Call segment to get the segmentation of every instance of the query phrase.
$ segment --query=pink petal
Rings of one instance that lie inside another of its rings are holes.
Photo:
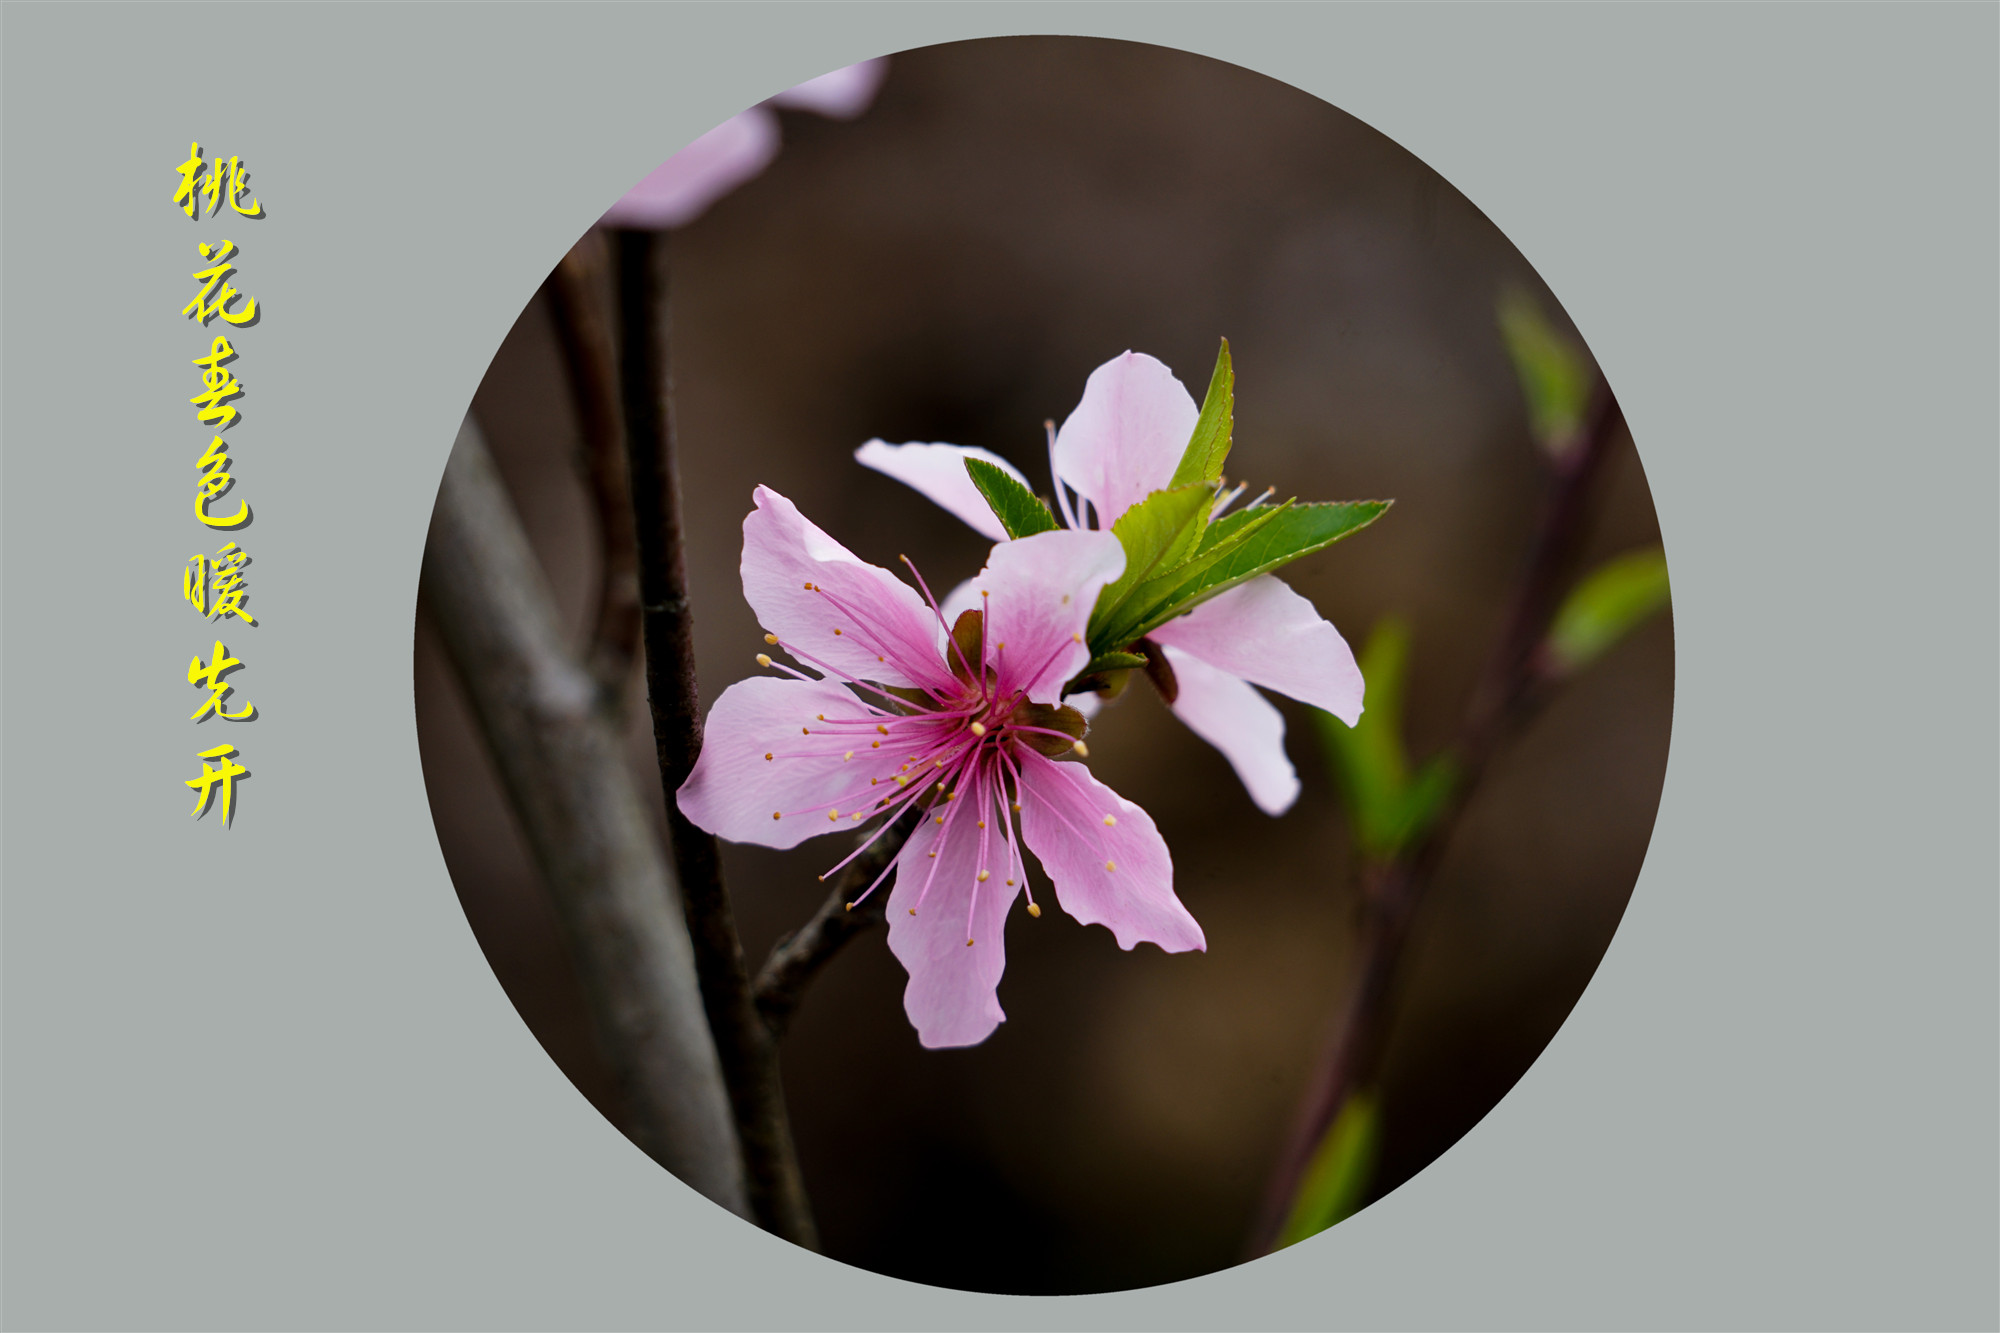
[[[1129,351],[1091,372],[1080,403],[1060,429],[1054,450],[1055,467],[1062,478],[1097,506],[1099,524],[1106,529],[1132,505],[1167,485],[1188,445],[1200,410],[1184,386],[1163,363],[1150,356]]]
[[[1058,530],[997,544],[975,583],[988,596],[986,629],[989,661],[997,663],[1002,693],[1020,690],[1040,702],[1053,702],[1061,685],[1090,659],[1082,637],[1100,590],[1124,571],[1125,555],[1117,538],[1110,531]]]
[[[1053,882],[1061,907],[1079,922],[1109,926],[1121,948],[1129,950],[1144,939],[1169,952],[1206,949],[1203,932],[1173,892],[1170,852],[1145,811],[1095,780],[1083,763],[1055,762],[1030,750],[1018,749],[1022,786],[1021,834]]]
[[[790,500],[761,485],[755,492],[756,507],[745,520],[741,571],[745,596],[765,629],[783,639],[787,648],[854,678],[892,685],[952,689],[956,686],[939,653],[940,629],[937,617],[918,592],[883,569],[865,563],[803,517]]]
[[[787,849],[815,835],[854,827],[848,816],[893,790],[898,758],[887,748],[875,749],[860,735],[839,735],[830,724],[850,723],[850,730],[861,731],[873,718],[852,692],[836,684],[771,677],[754,677],[731,684],[709,712],[702,750],[693,771],[676,796],[681,811],[697,825],[727,840]],[[838,809],[840,818],[829,819],[829,809]]]
[[[1305,598],[1271,575],[1262,575],[1216,597],[1150,634],[1152,640],[1180,649],[1222,671],[1331,713],[1352,726],[1362,713],[1364,685],[1355,657],[1340,634]]]
[[[790,109],[810,110],[831,118],[846,120],[856,117],[871,104],[887,72],[889,59],[881,57],[851,65],[806,81],[769,99],[772,104]]]
[[[981,579],[977,575],[958,583],[942,600],[940,606],[943,621],[947,624],[955,624],[958,617],[964,610],[981,609],[982,600],[979,594]]]
[[[1268,815],[1280,815],[1290,808],[1300,792],[1300,782],[1284,748],[1285,723],[1281,713],[1248,684],[1179,649],[1164,646],[1165,656],[1175,675],[1179,693],[1171,709],[1192,731],[1222,752],[1240,778],[1254,803]]]
[[[965,458],[978,458],[999,467],[1032,491],[1025,477],[1007,461],[983,449],[936,443],[911,443],[893,446],[877,438],[861,446],[855,453],[856,461],[906,484],[966,522],[991,541],[1005,541],[1008,535],[964,467]]]
[[[989,839],[988,882],[979,883],[979,839],[967,809],[942,828],[928,817],[910,837],[898,859],[895,882],[887,910],[890,948],[909,974],[904,1008],[925,1047],[969,1046],[984,1040],[1005,1017],[995,995],[1005,962],[1002,936],[1005,918],[1021,886],[1009,886],[1004,846],[997,837]]]
[[[780,135],[777,116],[762,107],[752,107],[717,126],[659,165],[606,211],[600,221],[606,225],[640,228],[674,228],[690,223],[718,199],[762,172],[778,152]]]

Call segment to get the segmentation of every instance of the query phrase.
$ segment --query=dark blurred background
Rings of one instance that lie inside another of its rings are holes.
[[[1068,414],[1093,367],[1130,347],[1162,358],[1199,398],[1221,336],[1230,338],[1239,379],[1232,476],[1308,499],[1396,498],[1378,525],[1284,572],[1357,647],[1381,615],[1407,615],[1415,632],[1407,727],[1419,754],[1450,738],[1498,625],[1537,514],[1544,474],[1493,313],[1503,287],[1525,287],[1564,330],[1562,313],[1525,261],[1474,206],[1405,150],[1324,102],[1234,66],[1161,48],[1085,39],[1031,38],[953,44],[896,55],[874,108],[847,124],[789,112],[775,165],[670,238],[672,357],[703,700],[752,671],[760,633],[737,583],[740,525],[756,483],[770,484],[863,558],[886,565],[907,551],[941,589],[979,567],[982,539],[914,493],[850,460],[870,436],[985,446],[1048,486],[1041,420]],[[808,997],[785,1044],[785,1075],[803,1165],[829,1256],[895,1276],[946,1286],[1033,1294],[1107,1290],[1187,1278],[1237,1262],[1265,1175],[1347,983],[1357,906],[1346,833],[1305,715],[1281,699],[1305,793],[1283,819],[1259,814],[1222,760],[1140,687],[1100,716],[1092,736],[1093,771],[1150,812],[1171,844],[1180,895],[1206,930],[1206,955],[1130,954],[1057,912],[1010,919],[1001,1029],[971,1051],[923,1051],[900,1009],[904,976],[879,933],[848,947]],[[1523,1073],[1574,1005],[1614,932],[1644,855],[1665,769],[1672,704],[1672,626],[1658,617],[1581,676],[1499,760],[1464,819],[1419,919],[1382,1087],[1383,1137],[1373,1196],[1392,1190],[1465,1134]],[[420,740],[439,839],[469,919],[502,984],[554,1060],[602,1108],[609,1094],[554,917],[421,606],[414,672]],[[473,404],[579,637],[596,579],[595,534],[579,472],[580,440],[544,298],[534,297],[497,355]],[[844,837],[785,852],[725,847],[738,918],[751,962],[813,911]],[[1660,539],[1638,458],[1624,441],[1611,464],[1589,560]],[[645,707],[633,680],[630,758],[645,791],[660,796]]]

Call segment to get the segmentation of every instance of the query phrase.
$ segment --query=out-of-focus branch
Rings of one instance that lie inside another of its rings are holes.
[[[1574,441],[1555,452],[1553,485],[1524,571],[1496,646],[1472,694],[1458,738],[1451,749],[1457,773],[1445,805],[1421,836],[1388,861],[1363,865],[1363,918],[1359,968],[1346,1004],[1316,1070],[1265,1195],[1249,1247],[1252,1256],[1268,1253],[1276,1243],[1315,1149],[1351,1098],[1373,1080],[1386,1043],[1394,984],[1400,970],[1414,914],[1468,802],[1501,742],[1530,718],[1546,698],[1549,681],[1538,654],[1587,531],[1593,487],[1624,419],[1607,384],[1599,379]]]
[[[633,1136],[643,1149],[689,1185],[734,1212],[748,1214],[740,1155],[717,1055],[703,1016],[690,943],[676,906],[675,886],[615,739],[597,710],[595,685],[566,645],[552,595],[476,426],[467,418],[445,471],[422,570],[424,596],[524,832],[554,900],[578,964],[599,1043],[619,1079]]]
[[[759,972],[754,985],[755,1005],[774,1038],[782,1037],[808,986],[847,942],[882,923],[888,892],[879,888],[865,901],[848,907],[881,876],[923,816],[920,811],[905,811],[892,828],[845,866],[828,898],[801,928],[777,942]],[[874,834],[862,834],[861,842]]]
[[[675,798],[700,753],[702,730],[684,565],[680,497],[669,404],[663,266],[656,264],[655,232],[622,229],[612,233],[617,247],[622,388],[631,492],[635,518],[648,695],[673,849],[703,997],[743,1147],[748,1195],[755,1219],[765,1228],[800,1245],[816,1249],[817,1236],[791,1136],[774,1037],[758,1013],[723,877],[716,839],[683,816]]]
[[[632,508],[619,407],[618,377],[609,326],[602,313],[600,294],[604,264],[602,233],[592,228],[560,261],[545,286],[585,449],[586,472],[599,534],[600,576],[585,661],[614,715],[636,659],[640,636],[640,596]]]

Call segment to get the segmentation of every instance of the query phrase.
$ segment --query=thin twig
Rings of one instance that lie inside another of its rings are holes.
[[[853,901],[881,876],[923,816],[921,811],[909,810],[897,819],[896,824],[846,866],[827,899],[806,924],[774,945],[753,985],[756,1007],[774,1038],[782,1037],[808,986],[847,942],[881,924],[888,895],[884,886],[856,905]]]
[[[743,1147],[748,1197],[759,1225],[802,1246],[817,1248],[816,1232],[791,1136],[774,1038],[756,1010],[714,837],[682,816],[675,798],[699,755],[702,729],[684,565],[678,473],[673,447],[664,323],[664,278],[655,263],[654,232],[622,229],[614,233],[618,258],[622,398],[638,555],[647,687],[671,839],[704,1002]]]
[[[601,309],[603,235],[593,228],[560,261],[545,286],[585,449],[585,469],[600,539],[600,574],[589,642],[583,656],[609,709],[615,717],[638,653],[641,626],[637,554],[612,339]]]
[[[1386,1043],[1394,984],[1403,960],[1411,922],[1465,808],[1500,744],[1531,717],[1547,696],[1537,650],[1546,635],[1587,530],[1590,498],[1623,418],[1607,385],[1599,380],[1577,436],[1556,456],[1554,485],[1501,634],[1470,699],[1458,738],[1450,750],[1457,770],[1450,797],[1423,835],[1391,860],[1362,867],[1363,922],[1359,966],[1348,1000],[1319,1062],[1263,1200],[1249,1249],[1252,1256],[1268,1253],[1277,1240],[1313,1152],[1352,1095],[1372,1079]]]
[[[595,706],[593,685],[566,644],[553,596],[477,429],[467,418],[445,471],[422,569],[423,595],[565,927],[602,1051],[618,1077],[632,1137],[645,1151],[696,1190],[740,1214],[748,1214],[741,1164],[722,1072],[703,1014],[688,932],[676,908],[675,886],[615,738]]]

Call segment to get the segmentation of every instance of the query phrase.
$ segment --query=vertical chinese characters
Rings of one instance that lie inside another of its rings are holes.
[[[237,482],[230,442],[225,437],[243,416],[237,404],[247,391],[235,368],[239,355],[230,335],[213,334],[204,353],[190,359],[199,376],[199,389],[187,400],[209,439],[195,461],[194,517],[205,531],[237,531],[250,525],[251,509],[248,502],[220,503]],[[249,553],[234,540],[184,558],[181,571],[181,598],[203,621],[250,628],[259,623],[247,606]],[[250,190],[250,171],[239,157],[205,159],[198,141],[178,167],[173,203],[191,220],[216,217],[226,208],[242,219],[263,220],[266,211]],[[206,329],[218,320],[238,331],[260,322],[259,301],[230,282],[237,274],[238,245],[225,237],[215,243],[201,242],[195,247],[201,263],[190,275],[198,290],[180,312]],[[200,693],[191,724],[251,722],[259,715],[255,704],[245,699],[232,699],[238,685],[225,678],[247,665],[217,637],[205,655],[197,651],[188,662],[185,682]],[[182,784],[195,793],[194,818],[216,807],[226,828],[234,817],[236,780],[250,775],[235,744],[223,743],[199,750],[200,775]]]

